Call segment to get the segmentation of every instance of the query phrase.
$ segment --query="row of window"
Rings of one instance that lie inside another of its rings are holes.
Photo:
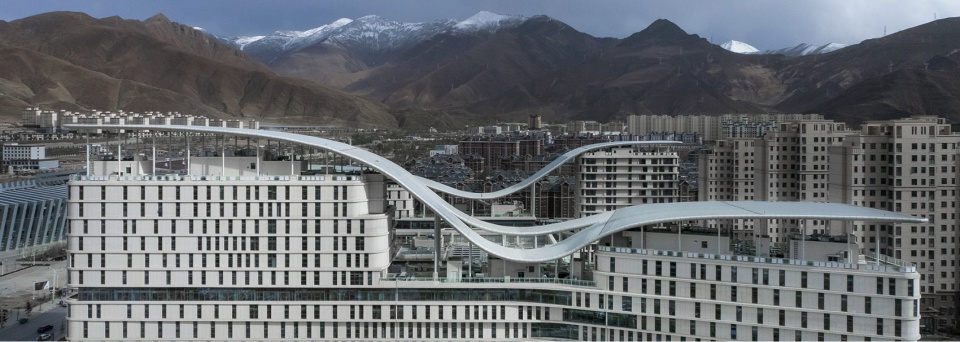
[[[219,338],[317,338],[346,338],[380,339],[409,338],[471,339],[498,338],[498,331],[505,338],[528,338],[531,325],[539,324],[518,323],[446,322],[441,323],[407,322],[291,322],[226,322],[220,323],[191,321],[157,322],[82,322],[82,338],[100,338],[92,334],[91,326],[101,326],[102,338]],[[134,336],[130,330],[130,325],[139,326],[139,336]],[[111,328],[116,329],[119,324],[120,334],[111,336]],[[546,329],[537,328],[536,332],[552,333]],[[209,332],[199,333],[202,325]],[[235,326],[244,330],[235,332]],[[147,332],[149,326],[151,337]]]
[[[276,268],[281,266],[279,262],[282,258],[283,263],[282,267],[288,268],[295,267],[291,261],[299,256],[301,268],[310,268],[331,267],[335,268],[348,267],[369,267],[370,261],[370,255],[366,253],[335,253],[327,254],[331,260],[331,265],[321,264],[321,253],[307,254],[281,254],[273,253],[253,254],[249,253],[241,254],[179,254],[126,254],[126,268],[147,269],[151,267],[156,267],[165,269],[173,267],[178,269],[182,267],[182,259],[186,260],[185,264],[191,269],[195,268],[195,256],[199,255],[199,267],[205,268],[211,265],[217,269],[222,266],[232,268],[250,268],[259,269],[261,265],[261,255],[265,258],[265,267]],[[86,259],[88,271],[94,268],[94,262],[95,256],[99,256],[99,268],[108,268],[106,254],[89,254],[71,253],[70,258],[70,267],[75,269],[78,256]],[[110,263],[110,268],[119,268],[120,264]],[[152,260],[160,259],[160,264],[150,262]],[[110,254],[115,258],[120,255]],[[208,259],[213,262],[208,264]],[[134,263],[135,257],[138,262]],[[312,263],[308,262],[312,259]]]
[[[150,186],[150,192],[156,191],[157,197],[150,200],[184,200],[181,195],[183,188],[192,194],[192,200],[200,200],[200,189],[205,188],[205,200],[228,200],[233,199],[240,200],[239,193],[239,186],[174,186],[174,198],[164,198],[164,186]],[[267,196],[266,200],[277,200],[278,186],[270,185],[268,186],[243,186],[246,195],[243,199],[261,201],[261,188],[266,188]],[[296,200],[322,200],[321,191],[326,186],[300,186],[302,197]],[[86,186],[78,188],[78,200],[85,200],[85,193],[90,189],[99,188],[100,200],[107,200],[108,186]],[[333,200],[348,200],[347,186],[332,186]],[[122,201],[133,200],[129,195],[129,186],[122,186]],[[139,186],[140,200],[147,200],[148,186]],[[290,200],[291,186],[283,186],[284,200]],[[213,198],[213,188],[218,188],[219,198]],[[311,188],[314,195],[313,199],[308,197]],[[227,194],[227,189],[231,189],[229,198]]]
[[[254,203],[246,202],[233,203],[227,202],[220,203],[193,203],[192,207],[187,203],[187,207],[192,209],[192,217],[201,218],[232,218],[241,217],[239,213],[240,207],[244,208],[244,218],[291,217],[291,206],[299,206],[301,210],[300,217],[309,217],[322,216],[322,207],[326,204],[332,206],[331,212],[333,217],[347,217],[348,203],[336,203],[314,202],[312,206],[306,202],[298,204],[292,203],[276,203],[276,207],[273,202],[256,203],[258,209],[257,216],[252,216],[252,210]],[[157,203],[156,217],[174,217],[178,218],[183,216],[182,203],[173,203],[174,209],[171,216],[164,216],[164,203]],[[95,207],[96,203],[85,203],[81,202],[76,205],[78,216],[84,217],[86,207]],[[122,203],[121,212],[113,213],[120,217],[130,217],[129,203]],[[147,209],[147,203],[140,203],[136,217],[148,217]],[[108,217],[108,203],[99,203],[100,217]],[[205,207],[204,216],[200,215],[201,204]],[[214,216],[214,207],[218,208],[219,216]],[[227,207],[229,206],[232,216],[227,216]],[[171,214],[168,208],[167,215]],[[312,212],[308,209],[313,208]]]
[[[822,282],[818,287],[811,286],[809,280],[810,276],[808,271],[799,271],[799,279],[791,278],[789,284],[787,280],[787,271],[783,269],[773,270],[755,267],[748,268],[744,267],[689,263],[689,272],[682,277],[686,279],[693,279],[719,281],[731,283],[748,283],[739,273],[740,269],[750,269],[749,283],[757,285],[771,285],[783,287],[799,287],[805,289],[809,288],[830,291],[839,291],[854,292],[856,288],[855,284],[867,280],[866,276],[857,277],[851,274],[815,273]],[[653,260],[640,260],[641,266],[638,275],[678,278],[678,263],[672,261],[668,262]],[[876,294],[897,295],[897,278],[873,277],[876,282]],[[617,258],[613,256],[607,258],[609,263],[608,272],[617,272]],[[907,295],[915,295],[914,281],[906,279]],[[646,286],[648,279],[644,278],[641,281],[641,293],[646,293]],[[621,291],[629,291],[627,284],[628,280],[624,277],[624,284]],[[609,277],[608,290],[613,290],[613,278]],[[659,294],[661,280],[655,280],[657,294]],[[776,282],[771,284],[771,272],[775,275]],[[712,269],[712,277],[708,277],[708,269]],[[835,286],[845,284],[845,288]],[[629,259],[631,263],[636,261]]]
[[[221,246],[223,251],[261,251],[260,244],[260,237],[233,237],[226,236],[221,240],[221,236],[209,237],[198,237],[195,245],[187,244],[197,251],[221,251]],[[351,246],[353,251],[365,251],[366,237],[359,236],[353,237],[342,236],[334,237],[313,237],[313,250],[309,249],[311,237],[283,237],[283,251],[296,251],[291,248],[292,239],[300,241],[300,251],[321,251],[322,241],[333,240],[333,251],[347,251]],[[166,241],[170,251],[177,251],[177,240],[187,240],[181,237],[141,237],[139,239],[140,251],[164,251],[164,241]],[[78,251],[90,250],[85,242],[99,240],[99,251],[107,251],[108,242],[116,242],[116,237],[86,237],[81,236],[76,239],[77,243],[76,247]],[[265,238],[266,242],[266,251],[278,251],[278,237],[270,236]],[[130,250],[130,237],[120,237],[122,251]]]
[[[138,234],[138,226],[148,225],[152,221],[152,234],[156,235],[163,234],[177,235],[177,228],[186,226],[188,235],[203,234],[221,234],[221,226],[225,226],[226,235],[235,235],[235,226],[239,226],[238,232],[244,235],[248,234],[248,221],[251,225],[253,234],[259,235],[262,222],[266,224],[268,234],[278,234],[278,223],[283,223],[284,234],[291,235],[291,227],[294,220],[259,219],[253,220],[165,220],[152,219],[154,220],[122,220],[122,234],[137,235],[145,235],[150,233],[141,229]],[[332,235],[337,235],[365,234],[366,220],[349,220],[336,219],[327,221],[332,223]],[[95,223],[99,222],[100,234],[107,235],[107,220],[80,220],[83,235],[90,235],[91,222]],[[300,220],[301,235],[311,234],[309,220]],[[323,220],[315,219],[312,226],[314,234],[321,234],[321,228]],[[357,221],[357,230],[353,229],[355,221]],[[341,225],[346,229],[343,233],[340,229]],[[165,228],[161,232],[161,222]],[[194,228],[199,225],[199,229]]]
[[[182,279],[174,283],[174,271],[120,271],[120,284],[113,279],[107,284],[107,271],[76,271],[78,279],[76,285],[128,285],[128,274],[142,274],[142,285],[151,285],[151,278],[163,276],[165,286],[166,285],[303,285],[309,285],[308,275],[312,274],[312,285],[321,285],[321,279],[332,279],[332,285],[349,285],[353,286],[368,285],[373,285],[374,272],[354,271],[311,271],[293,271],[293,276],[299,275],[299,284],[291,284],[291,271],[186,271],[186,284],[182,284]],[[90,283],[86,281],[85,274],[99,274],[99,283]],[[208,275],[215,276],[216,282],[208,281]],[[265,282],[265,275],[269,277],[269,282]],[[282,284],[278,280],[278,275],[282,277]],[[176,274],[181,277],[181,271]],[[254,283],[253,276],[257,277]]]

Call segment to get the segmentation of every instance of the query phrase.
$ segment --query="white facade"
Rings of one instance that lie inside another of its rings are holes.
[[[582,217],[635,205],[649,203],[669,203],[679,201],[679,158],[676,152],[642,152],[630,147],[624,147],[584,153],[578,159],[579,176],[579,192],[577,208],[577,216]]]
[[[33,160],[42,159],[46,159],[46,147],[43,145],[28,144],[8,143],[3,145],[2,155],[4,161],[17,160],[23,160],[28,159]]]
[[[91,341],[252,339],[257,340],[311,339],[316,340],[519,340],[542,339],[602,340],[708,339],[727,340],[823,338],[863,340],[919,340],[917,273],[912,267],[848,264],[663,251],[630,246],[598,247],[592,280],[541,278],[454,278],[420,279],[389,276],[392,236],[387,215],[388,191],[397,191],[397,200],[414,202],[389,185],[381,174],[299,176],[277,168],[255,177],[242,168],[249,162],[227,163],[220,175],[152,176],[141,174],[77,177],[69,183],[68,285],[75,293],[68,301],[69,340]],[[663,168],[647,172],[676,174],[676,154],[652,152],[641,159],[662,161],[621,166]],[[216,165],[219,158],[195,162]]]

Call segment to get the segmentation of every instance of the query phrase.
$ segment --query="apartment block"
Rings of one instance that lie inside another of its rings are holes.
[[[943,119],[934,117],[913,117],[905,119],[864,123],[859,131],[848,129],[845,124],[824,120],[799,120],[779,123],[777,128],[760,137],[722,139],[700,159],[700,201],[735,200],[837,202],[898,212],[929,219],[928,224],[895,224],[852,222],[832,222],[821,220],[714,220],[708,226],[732,230],[736,240],[760,246],[769,241],[775,250],[786,251],[796,239],[815,239],[819,236],[851,236],[868,260],[888,257],[916,266],[921,276],[919,290],[923,297],[921,304],[928,327],[955,324],[957,311],[957,260],[956,249],[957,229],[957,144],[960,138]],[[768,250],[756,250],[757,255],[764,255]]]
[[[629,147],[622,147],[584,153],[577,160],[579,175],[578,217],[582,217],[635,205],[649,203],[666,203],[677,202],[679,197],[679,158],[676,152],[660,151],[646,151]]]

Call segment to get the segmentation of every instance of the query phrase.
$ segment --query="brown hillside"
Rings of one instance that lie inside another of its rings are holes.
[[[194,113],[210,113],[215,116],[237,116],[296,123],[338,124],[356,126],[396,127],[396,121],[381,104],[302,80],[280,77],[241,53],[218,42],[204,43],[210,38],[195,30],[155,17],[145,22],[128,21],[117,18],[95,19],[80,13],[49,13],[12,22],[0,27],[0,42],[33,50],[69,64],[112,78],[116,84],[144,85],[166,91],[170,95],[154,98],[127,88],[126,98],[141,99],[133,102],[119,101],[119,96],[113,96],[114,100],[94,100],[93,96],[79,97],[90,102],[78,103],[67,98],[57,102],[44,97],[20,97],[20,101],[47,105],[54,110],[67,107],[62,101],[83,108],[168,111],[181,105],[172,102],[195,103],[203,107],[181,112]],[[76,84],[73,93],[92,86],[86,79],[54,74],[45,76],[51,83]],[[154,108],[133,108],[132,103],[149,102]],[[0,78],[9,79],[18,76],[11,73],[3,73]],[[5,111],[18,111],[23,108],[9,108]],[[41,61],[51,62],[50,58]]]

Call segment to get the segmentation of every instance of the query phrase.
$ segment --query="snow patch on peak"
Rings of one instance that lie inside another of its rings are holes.
[[[246,45],[253,43],[262,39],[267,36],[244,36],[242,37],[237,37],[232,40],[239,50],[243,50]]]
[[[801,43],[795,46],[774,50],[767,50],[762,52],[758,52],[758,54],[781,54],[792,57],[812,55],[823,54],[835,51],[843,48],[849,46],[849,44],[835,43],[830,43],[819,46],[805,43]]]
[[[300,37],[305,37],[313,35],[321,32],[333,30],[353,22],[352,19],[345,18],[341,18],[329,24],[325,25],[312,29],[300,32]]]
[[[726,50],[737,53],[744,54],[748,54],[755,53],[759,51],[758,49],[746,43],[740,41],[734,40],[730,40],[720,45],[720,47]]]
[[[480,11],[469,18],[458,23],[453,28],[466,31],[478,31],[482,30],[495,31],[506,24],[507,25],[511,25],[522,20],[524,16],[508,15],[504,15],[487,11]]]
[[[850,45],[851,44],[833,43],[829,43],[825,45],[820,47],[819,52],[820,53],[826,53],[838,50],[846,47]]]

